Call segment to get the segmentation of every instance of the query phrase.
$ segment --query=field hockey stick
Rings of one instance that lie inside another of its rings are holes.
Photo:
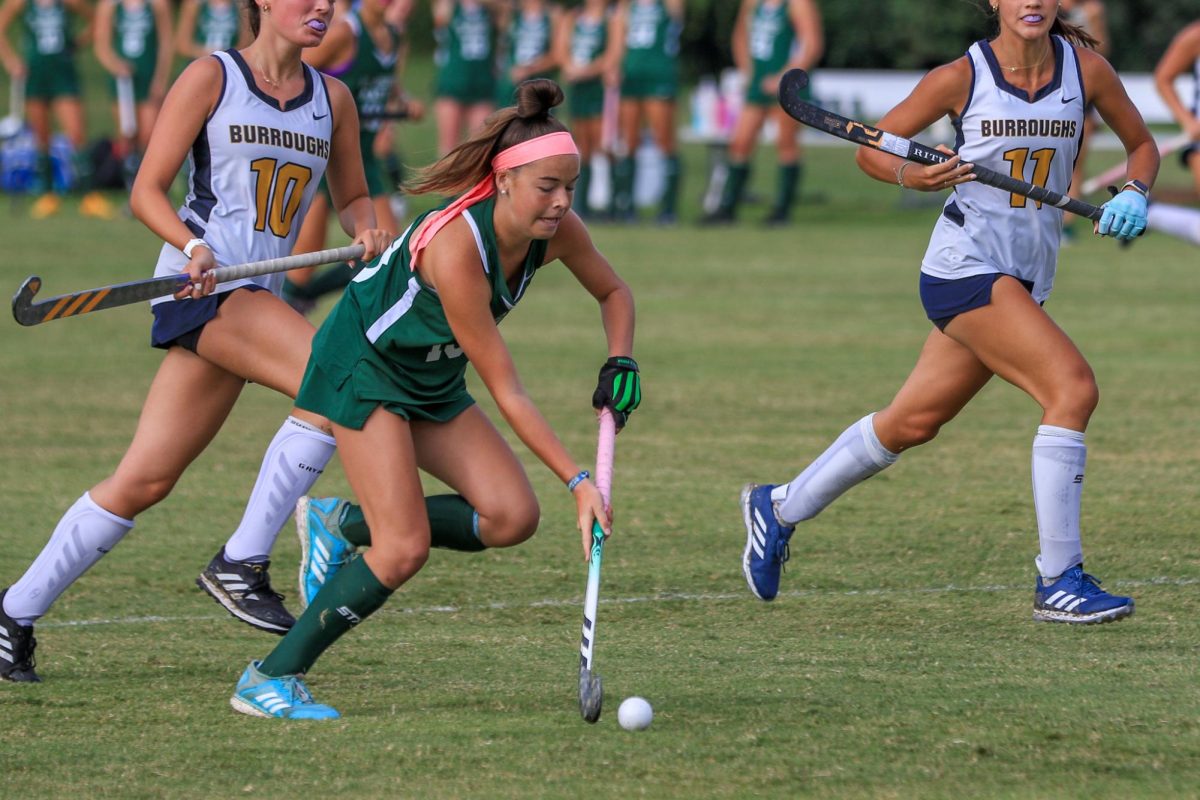
[[[14,318],[22,325],[30,326],[53,320],[135,303],[174,294],[191,281],[187,272],[96,288],[54,297],[34,304],[33,299],[41,287],[41,279],[35,275],[26,279],[13,297],[12,306]],[[360,244],[345,247],[216,268],[212,271],[218,283],[324,264],[359,259],[364,254],[364,246]]]
[[[116,90],[119,128],[121,136],[125,138],[131,138],[137,134],[137,122],[135,101],[133,80],[131,76],[117,76],[116,81]]]
[[[595,723],[600,717],[603,698],[602,678],[593,671],[596,619],[603,547],[606,535],[598,521],[594,521],[592,531],[593,541],[590,555],[584,605],[584,614],[580,647],[579,700],[581,715],[586,722]],[[600,412],[596,464],[596,484],[606,509],[610,508],[616,424],[611,410],[605,408]]]
[[[857,144],[871,147],[923,165],[933,165],[946,162],[951,157],[927,145],[849,119],[825,110],[802,99],[799,92],[808,84],[809,78],[803,70],[793,69],[784,74],[780,84],[779,102],[786,113],[801,123]],[[1098,222],[1104,212],[1101,208],[1042,187],[1003,174],[976,164],[971,168],[978,182],[990,186],[1031,199]]]
[[[1085,181],[1081,188],[1082,193],[1089,194],[1107,186],[1125,176],[1126,172],[1127,161],[1123,161],[1106,171]],[[1180,134],[1164,140],[1158,146],[1158,151],[1160,158],[1178,150],[1191,143],[1191,137],[1186,134]]]
[[[8,139],[17,135],[24,128],[25,94],[25,76],[11,78],[10,88],[9,112],[0,122],[0,139]]]

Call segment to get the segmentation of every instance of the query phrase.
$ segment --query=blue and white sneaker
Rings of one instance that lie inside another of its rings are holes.
[[[787,525],[778,518],[771,496],[774,486],[749,483],[744,486],[740,498],[747,538],[742,560],[744,576],[752,592],[761,600],[770,601],[777,596],[782,566],[790,557],[788,542],[795,529],[795,525]]]
[[[332,707],[314,702],[311,694],[299,676],[292,675],[275,678],[264,675],[259,671],[260,661],[252,661],[240,678],[230,702],[232,707],[238,712],[252,716],[268,718],[303,719],[337,719],[341,715]]]
[[[296,505],[295,518],[302,554],[299,569],[299,586],[301,603],[305,609],[324,585],[356,552],[356,547],[341,536],[339,520],[347,501],[337,498],[317,498],[301,497]]]
[[[1134,600],[1129,597],[1112,595],[1101,589],[1099,580],[1083,571],[1082,564],[1069,569],[1050,585],[1045,585],[1041,577],[1037,577],[1033,617],[1035,621],[1093,624],[1111,622],[1130,616],[1134,613]]]

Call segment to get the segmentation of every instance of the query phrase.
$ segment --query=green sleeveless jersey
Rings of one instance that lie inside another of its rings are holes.
[[[354,279],[314,338],[309,373],[316,366],[330,385],[341,387],[350,382],[358,405],[397,407],[411,418],[439,418],[436,411],[450,406],[462,410],[461,398],[469,399],[465,387],[466,356],[456,343],[438,295],[412,270],[409,239],[431,212],[426,212],[376,260],[363,269]],[[484,271],[491,286],[490,312],[498,324],[519,301],[546,255],[548,241],[533,241],[525,259],[511,281],[505,281],[492,219],[495,202],[494,196],[466,209],[462,214],[474,232]],[[303,400],[310,380],[307,375],[298,402]],[[352,415],[366,421],[362,411]]]
[[[607,49],[608,41],[608,20],[607,15],[598,20],[585,19],[581,13],[576,19],[573,27],[570,48],[570,58],[575,65],[587,65],[594,61]]]
[[[637,0],[632,0],[628,7],[628,14],[623,68],[627,77],[648,77],[677,72],[680,43],[681,25],[670,16],[662,0],[654,0],[648,3]]]
[[[240,14],[234,1],[220,7],[206,1],[200,3],[193,41],[210,51],[224,51],[236,45],[240,31]]]
[[[55,0],[43,6],[34,0],[27,0],[22,17],[22,29],[24,41],[24,55],[31,73],[42,64],[53,64],[55,60],[64,57],[69,59],[73,55],[74,47],[71,35],[69,15],[61,0]]]
[[[497,84],[496,103],[500,106],[513,105],[515,86],[510,76],[511,67],[527,64],[543,56],[550,50],[552,30],[551,20],[548,14],[544,13],[530,17],[519,12],[515,17],[511,27],[505,34],[506,45]],[[527,79],[551,77],[550,71],[527,77]]]
[[[352,11],[346,15],[346,20],[353,30],[356,38],[356,53],[348,69],[339,76],[351,91],[360,116],[360,132],[373,135],[380,128],[382,120],[378,118],[384,111],[395,80],[395,73],[400,43],[400,37],[391,26],[387,26],[389,49],[383,52],[377,48],[374,40],[356,13]]]
[[[153,74],[158,54],[158,43],[155,17],[149,2],[143,2],[138,8],[131,10],[120,0],[109,0],[115,4],[115,12],[112,43],[115,53],[131,64],[135,75],[149,77]]]
[[[790,58],[793,49],[796,43],[794,31],[788,12],[787,0],[760,0],[753,13],[749,28],[749,50],[753,63],[755,73],[765,75],[780,71]]]
[[[494,65],[493,61],[495,32],[492,18],[489,12],[481,6],[464,7],[463,3],[456,3],[450,23],[435,32],[436,45],[435,62],[438,68],[435,89],[436,96],[450,97],[465,103],[491,102],[495,91]]]

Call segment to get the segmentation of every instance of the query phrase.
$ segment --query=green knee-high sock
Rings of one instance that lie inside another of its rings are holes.
[[[681,182],[681,163],[679,157],[675,154],[665,157],[664,162],[665,181],[660,214],[673,217],[676,213],[678,196]]]
[[[486,548],[478,536],[478,517],[473,507],[460,495],[439,495],[425,498],[431,533],[431,546],[435,548],[472,552],[480,551]],[[370,546],[370,532],[360,506],[347,503],[337,524],[343,537],[357,547]]]
[[[378,580],[363,558],[356,558],[337,571],[316,596],[289,632],[263,661],[259,669],[263,674],[273,677],[306,673],[320,656],[326,650],[347,631],[381,607],[393,592]]]
[[[718,213],[732,218],[736,216],[737,209],[742,199],[745,187],[748,181],[751,170],[749,163],[729,163],[728,174],[723,190]]]
[[[351,281],[358,270],[343,262],[316,274],[303,289],[305,299],[316,299],[326,294],[344,289]]]
[[[791,164],[781,164],[779,168],[776,201],[770,216],[774,219],[786,220],[790,217],[791,209],[795,201],[803,171],[803,166],[800,162]]]
[[[32,188],[34,193],[39,195],[51,191],[53,187],[53,170],[51,158],[48,153],[42,153],[38,152],[36,158],[33,185]]]
[[[613,195],[612,210],[614,215],[627,217],[633,215],[634,211],[633,198],[633,189],[635,177],[635,161],[633,157],[625,157],[616,160],[614,167]]]
[[[585,164],[581,166],[579,176],[575,188],[574,200],[572,206],[580,216],[586,217],[590,212],[588,200],[591,178],[591,169],[590,165]]]

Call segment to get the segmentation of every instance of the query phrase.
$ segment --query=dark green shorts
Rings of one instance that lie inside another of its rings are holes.
[[[297,407],[319,414],[346,428],[361,430],[372,413],[381,406],[387,411],[408,420],[449,421],[475,403],[463,384],[459,392],[439,402],[414,401],[403,388],[384,375],[369,361],[364,359],[351,372],[340,377],[333,377],[310,358],[296,402]]]
[[[584,119],[602,117],[604,101],[604,85],[598,78],[568,85],[567,89],[569,114],[574,119]]]
[[[767,95],[761,88],[762,79],[768,75],[773,74],[775,70],[756,70],[746,88],[746,103],[751,105],[773,107],[779,102],[777,93]],[[811,86],[811,81],[800,90],[800,98],[806,101],[811,101],[813,97]]]
[[[470,71],[461,71],[439,70],[435,85],[435,97],[453,99],[465,105],[494,102],[496,91],[496,81],[489,64],[480,64],[478,68]]]
[[[134,101],[139,104],[145,102],[149,99],[150,91],[150,87],[153,77],[153,69],[148,70],[135,70],[132,76]],[[111,77],[109,81],[109,86],[114,102],[118,99],[117,85],[117,81],[115,77]]]
[[[80,83],[74,60],[68,57],[30,59],[28,63],[28,71],[25,90],[27,99],[48,101],[65,97],[77,98],[81,96]]]
[[[679,86],[677,77],[673,72],[669,74],[645,76],[629,76],[622,79],[621,86],[621,95],[623,99],[637,100],[650,99],[675,100],[678,94]]]

